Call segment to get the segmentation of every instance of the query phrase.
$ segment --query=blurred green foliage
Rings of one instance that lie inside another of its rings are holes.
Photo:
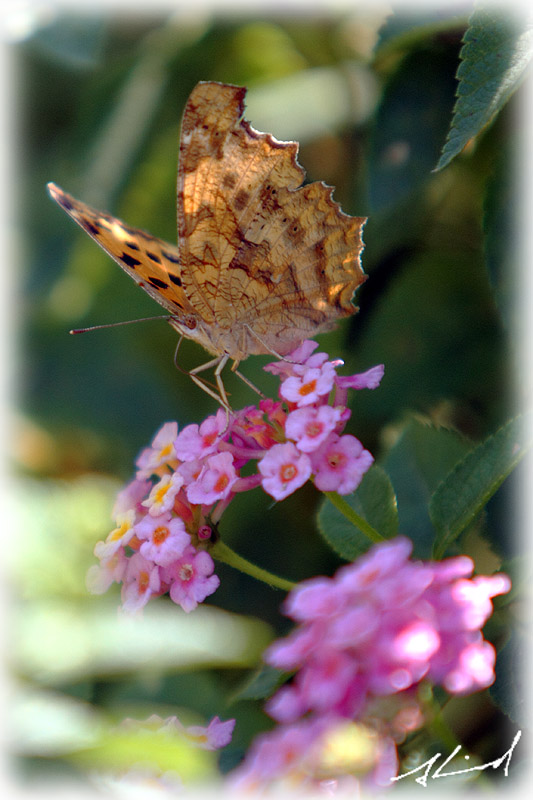
[[[156,315],[160,310],[49,200],[44,187],[50,179],[81,199],[172,242],[176,236],[175,182],[180,117],[189,92],[200,79],[248,85],[247,117],[256,128],[301,142],[299,158],[309,178],[336,186],[335,197],[347,213],[368,216],[363,263],[369,279],[356,295],[360,312],[320,339],[321,348],[345,361],[345,375],[384,362],[386,374],[379,389],[354,395],[349,428],[394,476],[401,507],[388,522],[421,543],[431,520],[416,513],[417,504],[458,459],[515,413],[528,389],[514,370],[517,349],[515,309],[519,244],[509,211],[516,196],[518,91],[486,130],[442,170],[435,172],[453,117],[460,49],[470,7],[391,14],[372,4],[345,12],[222,14],[183,6],[168,14],[57,11],[44,21],[37,18],[11,50],[17,82],[15,117],[19,167],[15,188],[19,283],[16,337],[17,409],[14,454],[18,524],[22,534],[12,558],[12,582],[17,591],[10,651],[13,671],[26,688],[15,712],[14,750],[22,756],[25,776],[79,775],[88,736],[95,755],[89,766],[107,766],[98,749],[113,753],[112,720],[178,712],[205,723],[211,716],[237,717],[236,735],[221,758],[224,770],[236,764],[254,734],[272,724],[252,699],[229,702],[249,678],[272,631],[284,633],[289,623],[278,613],[282,595],[223,565],[216,566],[222,584],[208,605],[188,617],[161,599],[133,631],[116,618],[117,591],[98,599],[85,593],[84,578],[95,542],[107,535],[114,492],[132,474],[134,457],[164,422],[176,419],[181,427],[214,412],[213,401],[172,365],[176,334],[163,322],[149,322],[70,337],[69,328]],[[224,541],[243,556],[291,580],[332,573],[341,562],[318,533],[313,514],[321,497],[308,486],[278,505],[259,490],[237,499],[224,514],[220,528]],[[513,550],[509,506],[515,495],[510,478],[460,545],[490,571]],[[484,692],[458,726],[470,736],[470,747],[485,761],[504,752],[502,716]],[[421,462],[417,436],[430,423],[443,450],[442,463]],[[268,395],[277,382],[261,368],[271,358],[251,357],[242,368]],[[227,384],[235,408],[256,400],[228,371]],[[189,370],[204,358],[197,346],[187,341],[180,350],[180,366]],[[416,460],[421,484],[402,483],[402,470]],[[467,720],[477,716],[492,733],[481,740]],[[57,722],[57,745],[48,745]],[[491,529],[490,547],[482,535]]]

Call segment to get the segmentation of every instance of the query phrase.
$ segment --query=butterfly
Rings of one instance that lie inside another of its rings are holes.
[[[250,355],[270,353],[282,358],[305,339],[332,328],[337,320],[356,311],[351,301],[355,290],[367,278],[361,267],[362,231],[366,218],[348,216],[332,198],[333,189],[320,181],[302,185],[306,173],[297,161],[298,145],[255,130],[243,117],[246,88],[215,82],[201,82],[194,88],[186,104],[181,125],[177,189],[178,247],[80,202],[52,182],[47,186],[50,195],[146,292],[169,312],[168,323],[184,337],[199,342],[214,358],[190,371],[193,380],[229,410],[229,404],[220,373],[230,358],[233,371],[249,383],[236,367]],[[197,374],[213,367],[218,394]]]

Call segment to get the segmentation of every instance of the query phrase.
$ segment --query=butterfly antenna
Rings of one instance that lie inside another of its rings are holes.
[[[128,320],[105,324],[96,325],[78,329],[73,329],[68,332],[72,335],[91,331],[116,327],[131,324],[153,320],[164,320],[169,321],[173,318],[168,315],[142,318],[132,320]]]
[[[182,341],[184,337],[182,333],[180,336],[175,349],[174,356],[174,360],[173,358],[175,368],[183,374],[188,374],[187,370],[181,367],[178,362],[178,354]]]

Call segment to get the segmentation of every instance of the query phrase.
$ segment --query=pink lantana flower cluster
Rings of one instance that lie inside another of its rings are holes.
[[[164,424],[149,446],[139,454],[135,479],[118,494],[113,513],[116,525],[105,541],[98,542],[94,552],[101,562],[89,570],[88,587],[95,593],[105,592],[113,582],[122,583],[122,603],[125,610],[134,612],[142,608],[150,598],[168,592],[173,601],[189,612],[217,589],[220,580],[214,573],[214,562],[208,550],[216,535],[216,526],[223,512],[236,494],[260,486],[276,500],[281,500],[311,479],[319,490],[346,494],[354,491],[373,462],[372,456],[355,436],[342,433],[351,413],[346,405],[348,389],[376,388],[383,376],[383,366],[377,366],[361,374],[340,377],[335,373],[342,361],[329,361],[326,353],[314,353],[317,343],[306,340],[284,360],[267,365],[266,370],[280,377],[279,400],[266,399],[229,415],[222,409],[199,424],[191,424],[179,431],[176,421]],[[256,461],[256,471],[243,476],[242,468]]]
[[[494,680],[495,649],[482,636],[481,629],[493,611],[491,597],[508,592],[512,584],[505,574],[471,577],[474,563],[464,555],[439,562],[410,561],[412,543],[403,537],[376,546],[354,563],[340,568],[332,578],[320,577],[301,582],[286,598],[283,611],[298,624],[289,636],[270,645],[264,656],[267,663],[284,671],[296,672],[291,682],[282,687],[266,704],[266,710],[281,726],[259,738],[238,773],[239,784],[252,785],[294,774],[301,769],[304,749],[293,748],[294,757],[280,764],[281,753],[275,754],[287,739],[323,742],[324,732],[345,720],[378,726],[382,735],[381,754],[372,768],[379,784],[386,775],[389,782],[396,760],[390,744],[424,723],[424,714],[417,706],[416,691],[423,681],[442,686],[451,694],[469,694],[489,686]],[[394,718],[380,719],[379,707],[385,697],[398,712]]]

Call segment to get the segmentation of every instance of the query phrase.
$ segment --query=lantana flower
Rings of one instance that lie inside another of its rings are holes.
[[[119,493],[114,510],[116,526],[105,542],[96,544],[95,554],[102,562],[90,571],[87,583],[93,591],[104,591],[114,582],[123,583],[122,597],[125,607],[131,611],[139,611],[150,597],[168,592],[173,601],[189,612],[214,592],[219,584],[209,550],[216,535],[216,526],[226,508],[236,495],[260,487],[279,502],[310,480],[321,490],[346,494],[355,490],[374,459],[355,436],[342,433],[351,415],[347,405],[347,387],[376,388],[384,369],[380,365],[357,375],[339,377],[336,373],[342,362],[316,350],[317,342],[305,341],[284,359],[267,365],[264,369],[280,377],[279,399],[263,398],[257,406],[249,406],[228,415],[221,409],[201,423],[188,425],[179,432],[177,422],[166,422],[137,458],[135,478]]]
[[[280,779],[300,777],[317,787],[323,778],[324,737],[348,720],[378,734],[376,757],[364,771],[364,784],[389,785],[397,767],[395,743],[424,723],[424,715],[415,694],[423,682],[442,686],[451,694],[466,694],[486,688],[494,681],[495,650],[483,637],[481,629],[493,611],[491,598],[509,591],[511,583],[506,574],[471,577],[474,565],[470,558],[462,556],[439,562],[411,561],[411,543],[407,538],[400,537],[374,547],[352,564],[340,568],[332,578],[318,577],[303,582],[290,592],[284,604],[284,612],[298,624],[291,634],[269,646],[263,658],[269,665],[295,674],[290,682],[278,690],[266,704],[266,710],[280,725],[257,739],[235,776],[236,785],[256,788],[279,783]],[[388,699],[388,719],[383,712],[382,701]],[[284,755],[291,741],[290,757]]]
[[[218,576],[214,575],[214,564],[210,554],[203,550],[198,551],[190,545],[179,558],[166,567],[162,574],[165,584],[169,585],[170,598],[187,612],[192,611],[201,602],[218,588],[220,581]]]

